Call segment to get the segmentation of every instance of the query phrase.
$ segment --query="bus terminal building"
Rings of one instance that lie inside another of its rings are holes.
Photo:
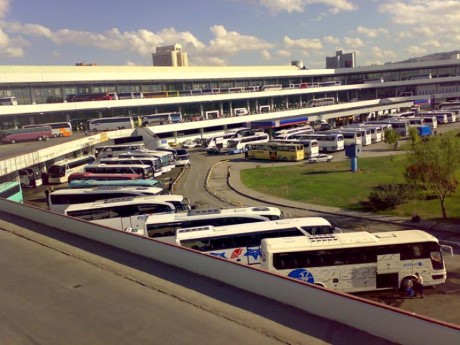
[[[27,125],[69,121],[75,129],[83,127],[91,119],[126,116],[136,119],[146,115],[165,113],[179,114],[178,120],[146,126],[149,130],[162,139],[177,143],[197,137],[208,137],[224,130],[240,127],[249,127],[253,124],[269,123],[271,127],[284,124],[292,125],[300,118],[302,122],[327,121],[333,126],[337,123],[356,120],[362,121],[410,107],[415,103],[428,107],[445,100],[458,99],[460,91],[460,59],[349,68],[310,70],[291,65],[281,66],[184,67],[96,66],[0,66],[0,99],[15,98],[14,104],[3,103],[0,107],[0,129],[18,128]],[[74,146],[84,146],[87,151],[93,145],[113,137],[109,133],[104,137],[96,138]],[[111,95],[132,94],[134,97],[103,97],[98,100],[87,100],[89,95]],[[47,153],[48,159],[59,159],[63,152],[57,150],[56,154]],[[15,165],[5,170],[24,168]],[[82,101],[72,101],[77,94]]]

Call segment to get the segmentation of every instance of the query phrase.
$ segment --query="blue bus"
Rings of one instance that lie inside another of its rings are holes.
[[[144,187],[158,187],[163,188],[161,181],[153,179],[151,180],[138,179],[130,180],[80,180],[76,179],[78,180],[73,180],[68,184],[68,188],[74,189],[89,188],[101,187],[108,186]]]
[[[23,194],[20,183],[18,182],[5,182],[0,184],[0,198],[2,198],[16,202],[23,203]]]

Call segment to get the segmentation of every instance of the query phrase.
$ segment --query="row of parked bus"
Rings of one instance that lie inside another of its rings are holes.
[[[433,286],[446,282],[447,273],[443,256],[448,253],[452,254],[452,248],[439,243],[435,237],[421,230],[407,230],[378,233],[356,232],[344,232],[322,217],[285,218],[280,209],[269,207],[245,207],[233,209],[192,209],[187,199],[179,195],[162,195],[150,188],[116,186],[112,188],[95,188],[65,189],[49,193],[48,200],[51,210],[75,218],[108,227],[115,231],[120,230],[170,243],[205,254],[266,270],[270,272],[327,288],[350,293],[386,289],[406,289],[418,273],[423,276],[425,286]],[[20,202],[20,185],[15,182],[0,184],[0,198]],[[359,276],[352,273],[359,271]]]
[[[107,178],[109,180],[118,175],[138,176],[137,179],[152,180],[162,175],[171,171],[175,166],[187,166],[191,164],[189,154],[185,149],[179,148],[175,149],[167,147],[161,147],[155,150],[146,150],[143,142],[126,144],[98,146],[95,150],[95,155],[88,155],[66,160],[60,161],[53,164],[48,168],[47,173],[48,182],[52,184],[59,184],[69,182],[78,178],[86,179],[85,176],[99,176],[99,180]]]
[[[58,191],[50,194],[49,201],[55,211],[82,220],[148,237],[235,262],[260,268],[268,271],[332,289],[347,292],[355,292],[386,289],[405,288],[418,271],[425,279],[425,286],[437,285],[445,282],[447,274],[442,251],[453,253],[451,248],[440,245],[437,239],[424,231],[413,230],[378,233],[356,232],[344,233],[325,218],[317,217],[285,218],[280,209],[269,207],[244,207],[232,209],[192,209],[184,197],[176,195],[146,195],[146,189],[138,190],[127,187]],[[360,270],[359,280],[349,272]],[[92,200],[96,197],[107,199]],[[62,208],[56,209],[59,202]],[[391,274],[386,270],[391,267]],[[387,264],[381,265],[384,260]]]

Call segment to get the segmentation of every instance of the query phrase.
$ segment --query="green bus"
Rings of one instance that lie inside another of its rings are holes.
[[[3,198],[12,201],[16,202],[23,203],[23,193],[21,188],[21,184],[18,182],[5,182],[0,184],[0,198]]]

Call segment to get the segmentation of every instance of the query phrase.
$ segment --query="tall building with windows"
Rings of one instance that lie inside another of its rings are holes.
[[[181,49],[183,48],[179,43],[174,45],[167,46],[161,47],[156,47],[156,53],[152,53],[153,66],[164,66],[181,67],[188,66],[188,60],[187,53]]]
[[[338,51],[336,51],[336,55],[331,57],[326,57],[326,68],[328,69],[345,68],[351,68],[356,67],[356,54],[355,52],[343,54],[342,50]]]

